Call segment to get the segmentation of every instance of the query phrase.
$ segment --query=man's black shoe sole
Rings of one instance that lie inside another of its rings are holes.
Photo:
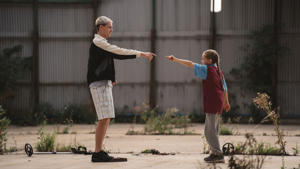
[[[114,162],[127,162],[127,159],[125,158],[115,158],[109,161],[96,161],[90,160],[93,162],[101,162],[105,163]]]

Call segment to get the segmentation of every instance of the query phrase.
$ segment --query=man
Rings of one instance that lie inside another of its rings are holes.
[[[112,162],[127,161],[127,158],[116,158],[109,156],[106,152],[102,150],[102,146],[105,134],[111,118],[115,118],[114,106],[112,92],[112,86],[116,84],[114,63],[114,59],[133,59],[141,56],[151,61],[155,54],[148,52],[143,52],[135,50],[120,48],[114,45],[111,45],[107,40],[110,36],[113,30],[113,21],[109,18],[105,16],[101,16],[96,19],[95,24],[97,31],[91,44],[89,54],[87,80],[90,90],[95,107],[97,113],[98,121],[96,128],[95,141],[95,153],[93,153],[91,161],[94,162]]]

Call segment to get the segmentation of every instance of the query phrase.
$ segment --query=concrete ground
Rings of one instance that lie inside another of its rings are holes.
[[[126,168],[130,169],[139,168],[155,168],[160,169],[168,168],[172,169],[181,168],[211,168],[202,160],[206,156],[203,152],[204,146],[203,131],[204,127],[203,124],[194,124],[188,130],[198,135],[126,135],[126,132],[133,126],[129,124],[112,124],[108,130],[104,145],[105,149],[110,152],[114,156],[127,157],[129,162],[123,163],[90,163],[90,155],[73,155],[69,154],[61,155],[34,155],[28,158],[22,150],[4,155],[0,155],[0,169],[11,169],[15,168],[19,169],[26,168],[34,169],[47,168],[102,168],[108,169],[119,168]],[[276,140],[272,125],[236,125],[226,125],[227,127],[233,129],[234,136],[220,136],[220,141],[222,145],[227,142],[239,143],[245,141],[244,134],[248,132],[253,132],[258,142],[262,142],[274,145]],[[56,140],[56,144],[62,145],[66,145],[78,143],[86,146],[89,150],[94,151],[94,134],[95,125],[74,125],[69,130],[69,134],[58,134]],[[7,148],[16,147],[19,149],[23,149],[25,143],[29,143],[33,146],[37,143],[38,131],[41,127],[21,127],[11,126],[8,131],[8,137]],[[283,158],[279,156],[267,156],[263,168],[268,168],[272,169],[279,168],[284,165],[287,168],[297,167],[300,163],[300,155],[296,156],[287,156]],[[286,135],[285,139],[287,142],[287,151],[293,155],[293,148],[300,144],[300,126],[290,125],[281,126]],[[156,149],[161,152],[172,153],[176,155],[168,155],[164,156],[160,155],[140,154],[144,149]],[[56,131],[58,127],[61,132],[66,126],[61,125],[59,126],[49,125],[44,127],[46,131]],[[134,125],[134,131],[143,131],[143,125]],[[226,163],[217,165],[222,168],[227,168],[228,162],[228,157],[225,157]],[[241,155],[237,157],[243,158]]]

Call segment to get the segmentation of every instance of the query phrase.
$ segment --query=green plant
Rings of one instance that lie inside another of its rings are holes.
[[[44,120],[45,120],[50,124],[56,124],[58,123],[63,124],[67,124],[68,126],[64,129],[65,133],[71,127],[73,123],[82,124],[93,124],[96,120],[96,113],[94,112],[89,111],[89,109],[87,105],[83,105],[71,104],[64,106],[63,110],[58,110],[54,109],[52,105],[48,103],[42,103],[39,107],[38,111],[37,116],[39,120],[37,121],[40,123]]]
[[[265,154],[260,154],[260,153],[264,152],[264,144],[257,144],[257,142],[256,140],[251,133],[247,133],[245,136],[246,138],[245,142],[243,144],[239,144],[235,146],[235,150],[234,152],[233,155],[230,156],[228,163],[228,168],[233,169],[261,169],[263,166],[265,158],[266,157]],[[235,154],[241,154],[245,155],[241,158],[238,157],[234,155]],[[259,156],[255,156],[253,155],[258,155],[259,154],[261,155]]]
[[[96,113],[94,112],[90,112],[88,108],[88,106],[82,105],[72,104],[68,104],[70,105],[65,106],[63,110],[63,119],[66,120],[72,120],[74,124],[75,123],[83,124],[82,123],[94,124],[96,120]]]
[[[152,110],[150,111],[150,115],[144,115],[144,118],[146,122],[144,129],[145,133],[152,134],[172,134],[173,132],[172,130],[177,127],[180,128],[184,128],[184,132],[187,132],[187,128],[190,122],[188,116],[182,117],[174,115],[179,111],[175,108],[170,108],[163,114],[156,114],[154,110]]]
[[[26,74],[28,74],[30,69],[31,69],[31,58],[29,57],[21,57],[22,45],[18,45],[10,48],[5,48],[0,54],[0,103],[3,107],[11,102],[13,97],[14,97],[14,92],[17,86],[17,81],[20,80],[30,80],[23,77],[30,77]],[[34,115],[30,113],[23,113],[23,114],[12,112],[8,110],[6,115],[12,122],[20,124],[34,124],[33,119],[34,121]]]
[[[250,42],[241,47],[245,54],[243,61],[238,68],[233,68],[230,73],[233,77],[241,83],[240,88],[241,86],[242,91],[251,93],[259,91],[269,94],[273,98],[277,98],[273,95],[275,90],[272,86],[272,83],[277,83],[273,80],[276,75],[274,69],[278,68],[277,67],[278,58],[284,57],[288,52],[288,48],[281,45],[278,41],[274,41],[274,25],[266,25],[257,30],[251,31],[250,36]],[[251,116],[253,119],[254,123],[258,123],[262,120],[265,115],[258,109],[252,104],[248,105]]]
[[[15,89],[16,85],[17,79],[20,79],[26,70],[27,70],[31,69],[30,65],[31,61],[30,63],[31,58],[29,57],[23,58],[19,57],[22,50],[22,45],[18,45],[11,48],[7,48],[3,50],[0,54],[0,104],[1,104],[3,100],[13,95],[13,90]]]
[[[64,145],[60,146],[59,143],[56,147],[56,152],[71,152],[72,145]]]
[[[273,25],[266,25],[258,30],[251,31],[249,38],[250,37],[251,42],[242,47],[246,54],[245,58],[239,68],[232,69],[231,72],[232,75],[241,80],[242,84],[241,87],[249,91],[261,91],[270,94],[272,93],[272,86],[273,66],[276,65],[278,58],[283,56],[287,53],[287,48],[283,46],[276,41],[274,41]]]
[[[41,121],[46,120],[48,124],[62,123],[64,121],[63,116],[63,114],[57,110],[49,103],[41,103],[38,108],[37,114],[38,120],[39,118],[38,122],[43,122]]]
[[[281,150],[280,148],[272,146],[268,144],[262,143],[264,142],[258,143],[251,133],[248,133],[244,136],[246,137],[246,141],[243,143],[239,143],[234,146],[235,147],[234,154],[253,155],[284,155]]]
[[[17,152],[18,150],[19,149],[15,146],[11,147],[10,148],[5,150],[6,153]]]
[[[79,146],[84,147],[86,147],[82,144],[79,144],[75,142],[74,144],[65,145],[61,145],[57,144],[56,147],[56,152],[71,152],[72,151],[71,148],[79,149],[78,148]]]
[[[190,118],[192,123],[204,123],[205,121],[205,113],[201,112],[197,112],[195,109],[190,115],[189,118]]]
[[[53,152],[55,147],[54,148],[55,143],[56,135],[55,133],[46,133],[43,128],[39,131],[39,136],[38,138],[39,140],[36,145],[36,149],[40,152]]]
[[[188,129],[191,120],[189,119],[189,115],[184,115],[178,114],[178,110],[175,108],[171,108],[167,109],[165,113],[161,114],[156,112],[155,109],[151,109],[148,104],[143,103],[142,106],[139,106],[134,109],[136,109],[134,115],[135,113],[131,127],[129,129],[126,134],[128,135],[147,134],[194,134],[190,132],[189,133]],[[143,122],[144,121],[145,121],[144,132],[135,131],[134,128],[135,123],[136,125],[136,118],[139,114]],[[178,132],[174,133],[173,129],[177,129],[175,128],[183,128],[183,133]]]
[[[8,119],[4,116],[5,112],[1,105],[0,106],[0,154],[3,154],[5,151],[5,145],[7,140],[6,133],[7,135],[7,131],[6,131],[10,123],[10,120]]]
[[[62,133],[64,134],[68,134],[69,132],[69,127],[68,126],[64,128]]]
[[[153,151],[155,151],[155,149],[146,149],[144,150],[140,153],[148,154],[152,154]]]
[[[231,129],[228,128],[222,125],[220,129],[220,130],[219,134],[222,135],[232,135],[233,134]]]

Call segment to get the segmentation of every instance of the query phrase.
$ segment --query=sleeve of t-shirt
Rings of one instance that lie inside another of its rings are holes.
[[[227,85],[225,79],[225,77],[223,75],[222,81],[224,88],[225,92],[227,92]]]
[[[194,72],[195,76],[196,76],[205,80],[207,76],[207,66],[202,64],[199,64],[195,63],[194,66]]]

